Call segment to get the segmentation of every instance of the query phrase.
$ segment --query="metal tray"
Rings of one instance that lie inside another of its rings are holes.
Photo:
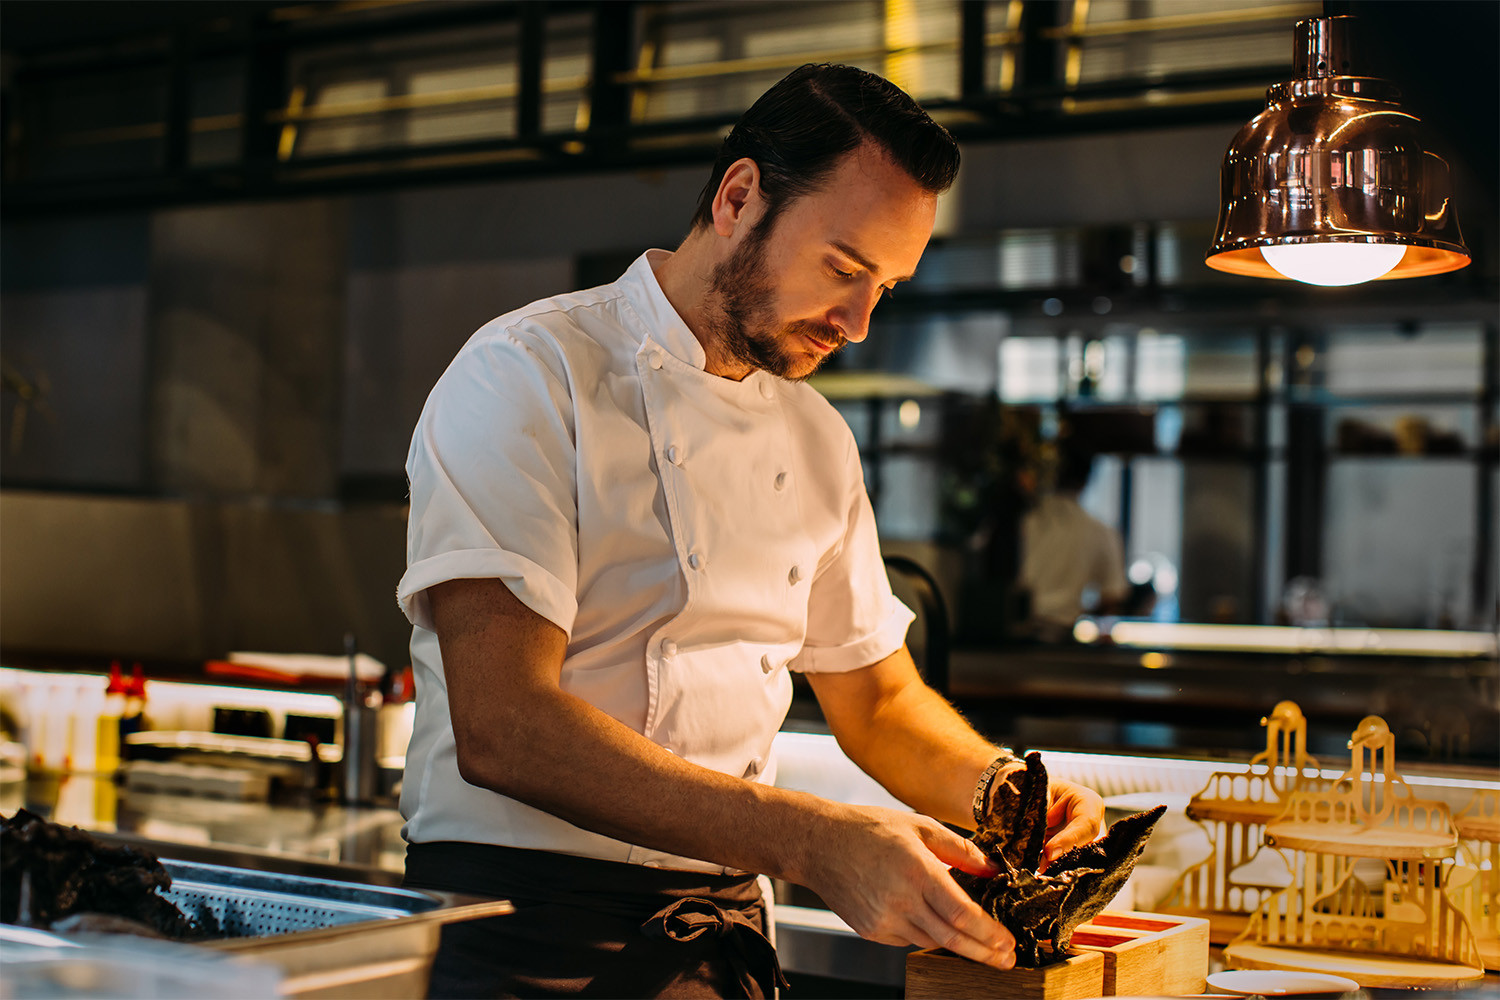
[[[162,863],[172,877],[172,888],[161,893],[192,919],[210,913],[229,939],[277,936],[368,921],[397,919],[439,910],[445,901],[434,893],[399,888],[367,885],[165,858]]]
[[[283,970],[282,996],[306,998],[356,998],[423,997],[443,924],[511,913],[515,910],[507,900],[482,900],[445,893],[360,884],[162,858],[174,882],[166,895],[190,917],[211,911],[229,936],[199,943],[202,947],[273,962]]]
[[[347,882],[164,858],[160,859],[174,883],[164,894],[192,919],[211,912],[228,936],[196,942],[192,946],[273,963],[282,971],[281,996],[305,998],[407,998],[423,996],[443,924],[512,913],[515,908],[507,901]]]

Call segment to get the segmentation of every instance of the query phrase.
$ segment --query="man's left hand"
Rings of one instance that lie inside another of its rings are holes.
[[[1055,859],[1074,847],[1090,843],[1098,837],[1103,827],[1104,805],[1100,795],[1087,787],[1063,780],[1051,780],[1049,784],[1049,803],[1047,817],[1047,836],[1042,859],[1042,870],[1046,869]]]

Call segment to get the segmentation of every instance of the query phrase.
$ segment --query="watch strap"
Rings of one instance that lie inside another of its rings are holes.
[[[976,824],[982,824],[990,788],[1000,770],[1007,765],[1020,762],[1021,759],[1007,748],[1001,747],[1001,753],[983,771],[975,787],[972,804],[972,811]]]

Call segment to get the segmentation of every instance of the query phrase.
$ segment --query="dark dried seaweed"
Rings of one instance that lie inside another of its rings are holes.
[[[128,846],[109,845],[76,828],[48,822],[22,808],[0,824],[0,922],[45,928],[78,924],[67,920],[82,915],[103,915],[139,924],[164,937],[183,941],[223,935],[213,915],[206,911],[191,919],[158,892],[170,888],[172,878],[154,855]]]
[[[1047,827],[1048,781],[1039,753],[1027,754],[1025,770],[1014,770],[995,784],[984,819],[972,840],[1000,870],[994,877],[980,877],[954,870],[956,882],[1015,936],[1017,965],[1033,967],[1065,961],[1074,928],[1098,915],[1128,879],[1165,805],[1116,821],[1100,841],[1076,847],[1055,859],[1044,874],[1038,872]]]

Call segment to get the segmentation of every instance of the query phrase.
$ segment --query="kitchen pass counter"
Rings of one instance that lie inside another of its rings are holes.
[[[0,812],[8,816],[21,806],[58,823],[76,826],[109,839],[126,840],[188,861],[211,853],[217,863],[299,874],[321,874],[375,884],[398,884],[404,869],[405,845],[400,835],[401,818],[396,809],[384,806],[349,806],[320,802],[273,803],[127,791],[106,778],[90,775],[34,776],[0,784]]]

